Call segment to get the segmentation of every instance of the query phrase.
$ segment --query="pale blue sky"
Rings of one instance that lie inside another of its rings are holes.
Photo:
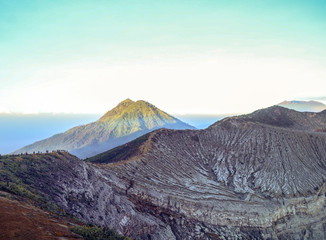
[[[326,83],[326,1],[218,1],[214,0],[160,1],[109,1],[90,1],[0,0],[0,111],[19,112],[66,112],[99,113],[104,112],[126,98],[146,100],[171,113],[200,113],[215,114],[235,112],[245,112],[295,98],[317,98],[325,96]]]

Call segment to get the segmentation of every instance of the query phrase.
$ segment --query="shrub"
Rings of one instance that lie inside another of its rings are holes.
[[[124,237],[114,232],[115,231],[107,227],[102,227],[91,225],[87,225],[89,226],[81,226],[75,227],[71,230],[75,233],[84,237],[85,240],[131,240],[130,238]]]

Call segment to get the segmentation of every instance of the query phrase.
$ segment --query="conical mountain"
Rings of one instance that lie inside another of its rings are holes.
[[[140,100],[135,102],[129,99],[126,99],[104,115],[97,121],[86,125],[75,127],[63,133],[55,135],[49,138],[39,141],[15,151],[15,153],[40,151],[42,152],[62,149],[70,152],[81,158],[86,158],[128,142],[142,135],[159,128],[180,129],[193,129],[195,128],[183,122],[164,112],[148,102]]]

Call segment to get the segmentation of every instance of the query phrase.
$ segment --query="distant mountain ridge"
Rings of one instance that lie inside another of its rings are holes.
[[[127,99],[120,103],[114,108],[101,117],[98,121],[85,125],[75,127],[63,133],[57,134],[51,137],[34,143],[17,150],[14,153],[43,151],[42,152],[60,149],[66,150],[81,158],[86,158],[118,146],[134,139],[149,132],[159,128],[180,129],[193,129],[195,128],[164,112],[153,105],[143,100],[135,101]]]
[[[280,106],[298,111],[305,112],[318,112],[322,111],[326,109],[326,105],[320,102],[316,101],[302,101],[295,100],[291,101],[284,101],[276,105]]]

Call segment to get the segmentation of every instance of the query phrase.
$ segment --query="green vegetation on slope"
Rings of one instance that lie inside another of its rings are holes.
[[[116,233],[111,229],[107,227],[102,227],[91,225],[87,225],[89,226],[78,226],[73,228],[72,231],[77,234],[83,236],[85,240],[131,240],[131,238],[125,237],[122,236]]]
[[[89,158],[84,161],[86,161],[94,163],[110,163],[117,162],[123,160],[127,160],[129,157],[140,154],[140,148],[139,148],[143,143],[147,141],[150,135],[150,133],[148,133],[132,141],[108,151],[104,152],[93,157]]]
[[[42,193],[31,186],[31,185],[35,180],[35,178],[42,178],[42,174],[49,174],[41,168],[44,164],[43,154],[41,155],[28,155],[18,156],[6,155],[0,157],[0,190],[11,193],[17,196],[29,199],[33,201],[35,205],[43,209],[60,214],[66,214],[63,210],[49,200],[46,194]]]
[[[178,120],[157,108],[153,105],[147,102],[141,100],[136,102],[132,101],[128,99],[121,103],[115,108],[107,113],[99,119],[99,122],[110,122],[123,123],[115,130],[121,131],[122,135],[124,130],[123,125],[124,121],[131,125],[131,129],[135,130],[143,128],[152,129],[158,126],[161,126],[167,123],[176,123]]]
[[[76,158],[68,153],[56,153],[40,154],[18,155],[8,155],[0,156],[0,190],[9,193],[19,200],[27,201],[39,208],[56,214],[56,215],[68,217],[68,219],[73,219],[76,225],[76,221],[82,226],[77,226],[70,230],[76,233],[87,239],[91,240],[95,239],[102,240],[126,240],[131,239],[122,236],[116,233],[111,228],[92,225],[86,225],[80,221],[68,214],[61,208],[52,202],[46,193],[48,188],[53,187],[41,180],[44,179],[46,175],[53,173],[53,168],[65,168],[65,166],[53,166],[52,161],[55,158],[60,159],[69,157],[70,158]],[[45,185],[42,191],[37,190],[34,186],[41,186]],[[59,191],[58,189],[54,189],[55,191]]]

